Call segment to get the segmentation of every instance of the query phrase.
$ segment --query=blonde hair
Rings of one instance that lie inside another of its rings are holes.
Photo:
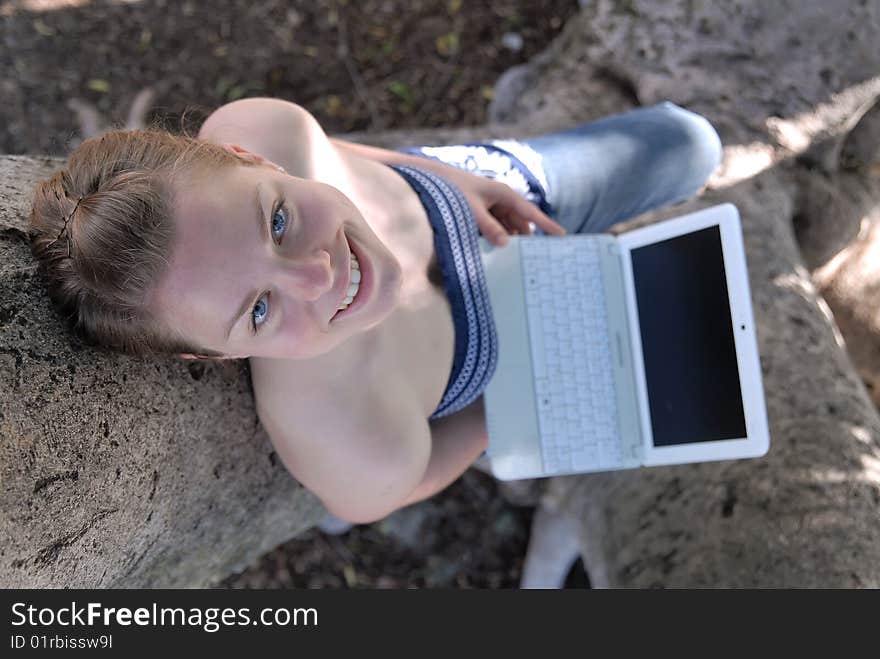
[[[180,183],[185,176],[219,167],[250,164],[216,144],[154,128],[135,130],[114,130],[85,141],[71,153],[65,167],[36,185],[30,217],[31,250],[38,263],[53,304],[65,320],[70,330],[85,343],[135,355],[194,353],[206,358],[221,357],[222,353],[197,347],[177,330],[162,323],[148,307],[150,292],[166,270],[176,232],[171,213],[173,202],[172,182]]]

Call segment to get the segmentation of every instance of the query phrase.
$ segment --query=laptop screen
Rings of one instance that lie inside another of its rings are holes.
[[[723,258],[720,231],[718,225],[631,250],[636,298],[638,310],[654,446],[666,446],[747,437]]]

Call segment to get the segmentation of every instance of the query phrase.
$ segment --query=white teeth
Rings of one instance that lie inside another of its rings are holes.
[[[351,272],[350,283],[346,292],[346,296],[343,300],[342,304],[338,307],[337,312],[345,309],[351,304],[359,289],[359,284],[361,280],[361,274],[359,268],[359,264],[355,256],[352,252],[350,255],[351,267]]]

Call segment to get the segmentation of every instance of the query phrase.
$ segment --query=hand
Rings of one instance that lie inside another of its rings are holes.
[[[566,234],[565,229],[514,190],[503,183],[472,174],[461,169],[433,161],[427,161],[418,166],[434,170],[459,188],[471,207],[479,229],[489,242],[497,246],[505,246],[509,240],[507,234],[533,234],[529,222],[540,228],[547,234],[558,235]]]

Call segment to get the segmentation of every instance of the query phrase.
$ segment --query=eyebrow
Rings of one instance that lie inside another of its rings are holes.
[[[232,317],[225,334],[225,340],[228,341],[232,331],[241,318],[257,301],[257,297],[260,293],[259,289],[255,289],[249,292],[242,304]],[[260,183],[258,183],[255,190],[255,201],[256,217],[260,238],[263,240],[265,224],[264,219],[265,213],[260,195]]]

